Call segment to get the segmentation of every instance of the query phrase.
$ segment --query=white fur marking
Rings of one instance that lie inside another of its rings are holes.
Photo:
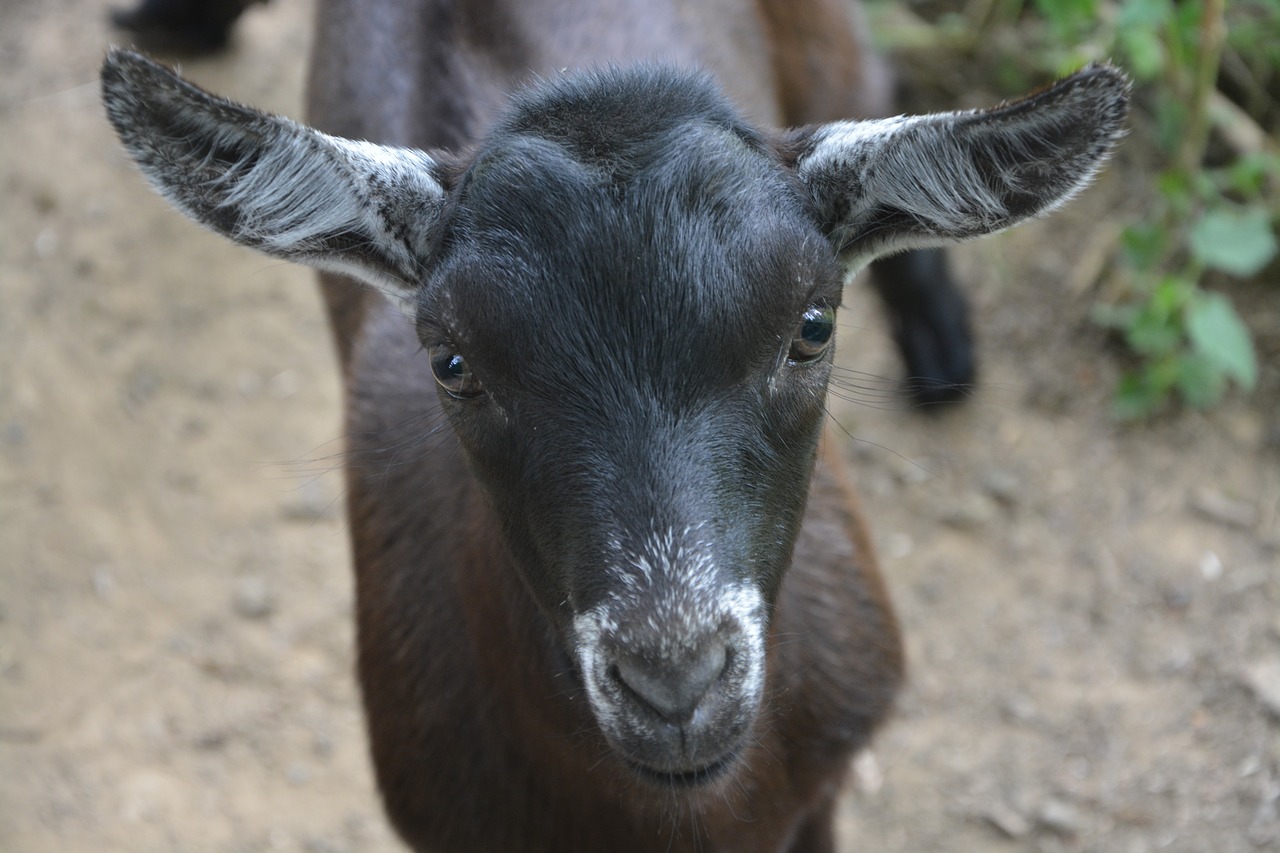
[[[298,128],[304,135],[280,138],[250,167],[232,166],[218,182],[230,187],[221,205],[238,209],[242,216],[233,238],[258,245],[265,251],[299,258],[318,266],[358,275],[388,295],[404,309],[408,292],[416,283],[331,254],[323,241],[336,235],[368,235],[379,254],[387,257],[393,270],[408,278],[419,263],[412,250],[393,234],[378,207],[380,202],[430,218],[443,200],[443,189],[432,175],[435,162],[423,152],[346,140]]]
[[[675,660],[715,632],[730,626],[729,642],[735,655],[731,678],[744,706],[752,707],[763,693],[766,625],[764,601],[758,589],[745,581],[726,586],[705,542],[693,538],[702,525],[686,527],[678,537],[672,529],[651,534],[639,551],[627,551],[616,538],[610,542],[617,557],[608,570],[618,583],[603,602],[573,618],[577,659],[592,707],[604,731],[614,732],[639,725],[631,716],[627,698],[621,695],[609,671],[613,661],[604,654],[608,646],[639,647],[663,659]]]

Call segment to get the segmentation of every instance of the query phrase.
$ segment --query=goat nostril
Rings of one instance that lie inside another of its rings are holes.
[[[679,724],[689,720],[710,690],[720,679],[727,667],[730,653],[725,641],[713,636],[692,652],[669,658],[654,658],[627,651],[620,652],[612,669],[618,680],[638,698],[669,722]]]

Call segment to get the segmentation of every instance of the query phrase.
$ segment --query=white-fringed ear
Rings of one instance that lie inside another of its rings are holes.
[[[372,285],[413,316],[413,294],[420,278],[420,268],[445,199],[437,162],[423,152],[341,139],[212,95],[183,80],[167,68],[129,51],[111,50],[102,67],[103,98],[109,118],[127,150],[152,184],[183,213],[239,243],[281,258],[351,275]]]
[[[1087,186],[1124,132],[1130,83],[1122,72],[1107,66],[1092,66],[1035,95],[994,109],[867,121],[846,121],[802,129],[792,138],[796,171],[814,199],[821,224],[851,273],[877,257],[906,249],[942,245],[998,231],[1056,208]]]

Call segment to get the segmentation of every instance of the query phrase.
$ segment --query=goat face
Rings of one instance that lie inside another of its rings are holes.
[[[449,417],[499,517],[525,580],[571,654],[600,727],[620,756],[635,768],[666,780],[700,780],[729,765],[748,734],[762,696],[767,615],[788,563],[804,506],[820,424],[841,279],[829,245],[808,214],[801,185],[788,177],[776,154],[698,81],[651,80],[637,89],[653,100],[637,110],[635,95],[620,103],[618,80],[555,87],[525,101],[494,133],[456,185],[416,307],[419,335],[431,358]],[[570,124],[559,119],[591,110],[596,122]]]
[[[561,80],[523,96],[466,163],[454,168],[449,157],[340,139],[209,95],[137,55],[114,51],[102,70],[107,114],[148,177],[178,208],[234,240],[272,255],[354,275],[377,288],[415,320],[454,430],[499,519],[524,581],[576,666],[600,727],[620,757],[643,775],[676,784],[708,781],[728,767],[749,738],[764,692],[765,634],[803,512],[820,424],[841,280],[878,255],[992,233],[1058,206],[1088,182],[1123,131],[1128,81],[1112,68],[1092,67],[1024,101],[987,111],[823,125],[790,133],[769,145],[701,78],[652,69]]]

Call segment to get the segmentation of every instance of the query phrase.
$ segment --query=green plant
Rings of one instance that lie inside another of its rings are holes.
[[[1218,404],[1230,383],[1250,391],[1257,381],[1256,357],[1250,333],[1226,295],[1206,289],[1204,282],[1211,273],[1247,279],[1260,274],[1277,255],[1276,228],[1280,218],[1275,189],[1280,182],[1280,157],[1274,140],[1217,88],[1226,48],[1241,64],[1275,70],[1280,43],[1280,1],[1228,3],[1224,0],[1034,0],[1050,43],[1075,46],[1069,60],[1095,59],[1090,53],[1115,55],[1133,75],[1156,130],[1154,140],[1168,166],[1157,176],[1148,212],[1125,229],[1120,241],[1124,295],[1118,304],[1100,305],[1094,316],[1120,332],[1139,364],[1122,379],[1115,398],[1115,414],[1126,419],[1150,415],[1174,395],[1189,405],[1203,408]],[[1219,164],[1206,166],[1214,128],[1235,142],[1215,154]]]
[[[1094,318],[1116,331],[1135,357],[1135,367],[1119,382],[1114,411],[1121,418],[1146,417],[1176,398],[1197,408],[1215,405],[1232,384],[1248,392],[1257,382],[1257,362],[1250,333],[1228,297],[1208,286],[1225,280],[1257,278],[1276,258],[1280,207],[1280,150],[1272,126],[1280,122],[1280,0],[972,0],[962,5],[914,0],[904,14],[900,3],[872,3],[883,36],[898,49],[945,48],[987,66],[1012,93],[1025,89],[1031,79],[1064,74],[1090,62],[1115,60],[1135,77],[1135,132],[1128,145],[1145,147],[1140,157],[1162,164],[1140,200],[1141,213],[1123,227]]]

